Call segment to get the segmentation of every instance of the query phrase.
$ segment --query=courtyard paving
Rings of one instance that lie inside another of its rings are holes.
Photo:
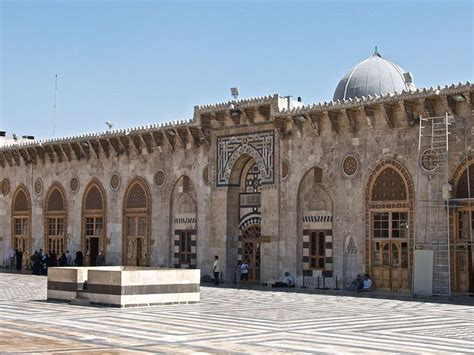
[[[143,308],[116,309],[93,307],[73,306],[62,303],[51,303],[46,301],[46,277],[0,273],[0,352],[74,352],[127,353],[138,352],[171,353],[238,353],[281,352],[304,353],[367,352],[407,352],[414,353],[445,352],[474,353],[474,307],[468,305],[446,304],[314,294],[206,287],[201,288],[201,304],[171,305]]]

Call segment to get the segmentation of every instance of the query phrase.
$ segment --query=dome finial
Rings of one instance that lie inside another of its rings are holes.
[[[375,45],[375,50],[373,54],[375,56],[381,57],[381,55],[379,54],[377,45]]]

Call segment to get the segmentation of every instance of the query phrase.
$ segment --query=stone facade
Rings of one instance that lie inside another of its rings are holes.
[[[278,95],[207,106],[197,106],[191,121],[10,145],[0,148],[0,179],[3,185],[0,200],[0,255],[4,260],[20,234],[30,241],[22,246],[28,255],[41,248],[48,250],[47,235],[52,233],[48,225],[46,208],[52,189],[56,186],[63,196],[64,242],[64,247],[72,251],[85,250],[85,219],[90,211],[85,209],[85,194],[94,181],[103,201],[95,216],[104,220],[91,230],[91,238],[101,237],[99,245],[111,265],[137,264],[147,266],[196,267],[210,274],[214,255],[220,255],[225,280],[234,281],[236,264],[246,258],[252,260],[254,282],[270,282],[289,270],[301,284],[303,274],[310,279],[320,277],[328,287],[343,286],[361,272],[377,272],[375,248],[389,244],[373,244],[376,226],[373,218],[382,218],[380,224],[391,223],[390,238],[405,238],[406,244],[399,244],[401,259],[406,276],[391,276],[388,286],[383,284],[381,275],[376,286],[397,291],[410,290],[415,242],[423,244],[424,223],[415,217],[427,212],[424,206],[416,209],[416,197],[426,195],[429,175],[418,163],[418,145],[420,117],[452,116],[449,141],[449,169],[454,189],[474,152],[473,84],[467,83],[442,88],[421,90],[305,106]],[[14,209],[14,197],[20,187],[26,194],[27,211]],[[29,220],[26,229],[17,227],[22,214]],[[127,193],[135,181],[138,189],[132,197]],[[454,289],[458,288],[455,274],[451,280]],[[471,250],[470,242],[466,242],[466,251]],[[472,267],[466,276],[472,279]],[[246,234],[244,229],[256,227]]]

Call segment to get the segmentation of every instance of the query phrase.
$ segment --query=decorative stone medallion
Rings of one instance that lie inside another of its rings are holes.
[[[157,171],[154,177],[154,180],[155,184],[159,187],[163,186],[165,182],[165,174],[162,170],[158,170],[160,171]]]
[[[70,187],[72,192],[77,192],[79,188],[79,179],[77,177],[73,177],[70,182]]]
[[[3,195],[7,195],[9,193],[10,189],[10,183],[8,179],[6,178],[5,177],[2,181],[1,190],[2,188],[2,193]]]
[[[430,149],[426,149],[422,154],[420,158],[420,163],[422,167],[425,171],[430,172],[436,169],[439,163],[439,156],[438,151]]]
[[[37,178],[34,185],[35,192],[38,194],[41,194],[43,190],[43,183],[41,179],[39,178]]]
[[[209,185],[209,164],[207,164],[204,168],[202,174],[204,183],[207,185]]]
[[[281,165],[281,175],[282,179],[286,179],[288,176],[290,171],[289,161],[287,159],[283,159]]]
[[[118,190],[121,184],[121,178],[119,173],[118,172],[114,172],[111,176],[110,181],[110,185],[113,190]]]
[[[342,164],[342,168],[343,172],[346,177],[350,178],[354,177],[357,173],[359,169],[359,162],[356,156],[355,156],[351,154],[345,157]]]

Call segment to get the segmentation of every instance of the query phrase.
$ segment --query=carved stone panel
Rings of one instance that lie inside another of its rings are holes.
[[[354,177],[357,173],[359,169],[359,162],[356,156],[352,155],[349,155],[344,158],[342,165],[342,168],[343,172],[346,177],[350,178]]]
[[[420,158],[420,163],[423,169],[428,172],[435,170],[438,165],[439,161],[439,156],[438,151],[430,149],[426,149],[422,154]]]
[[[248,155],[254,159],[260,171],[262,179],[261,184],[270,184],[274,183],[274,170],[275,142],[274,131],[264,131],[258,133],[223,136],[217,138],[217,186],[227,186],[229,183],[231,172],[235,162],[243,155]]]
[[[1,190],[2,188],[2,193],[3,195],[7,195],[9,193],[10,189],[10,183],[8,179],[6,178],[5,177],[2,181]]]
[[[73,177],[70,182],[70,187],[72,192],[77,192],[79,188],[79,179],[77,177]]]
[[[35,182],[34,188],[36,193],[39,194],[41,194],[43,190],[43,183],[41,178],[37,178]]]
[[[110,185],[113,190],[118,190],[121,184],[121,178],[119,173],[117,172],[116,172],[112,174],[110,180]]]
[[[209,164],[205,166],[202,173],[203,180],[206,185],[209,185],[210,180],[209,177],[209,168],[210,170]]]
[[[165,182],[165,173],[161,170],[160,170],[155,174],[154,179],[155,184],[159,187],[163,186]]]

